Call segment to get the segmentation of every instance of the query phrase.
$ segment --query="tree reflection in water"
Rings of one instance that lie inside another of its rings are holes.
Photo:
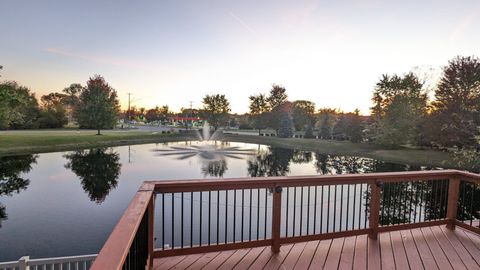
[[[261,150],[258,153],[254,158],[247,161],[248,171],[248,175],[253,177],[272,176],[285,176],[290,170],[289,165],[294,155],[294,150],[282,148],[273,147],[269,147],[267,151]]]
[[[14,193],[20,193],[21,190],[25,190],[28,186],[31,180],[20,177],[20,174],[24,173],[28,173],[32,168],[32,164],[36,162],[38,155],[21,155],[23,156],[0,157],[0,196],[10,196]],[[0,203],[0,228],[2,224],[2,220],[6,220],[8,216],[6,212],[6,206]]]
[[[221,159],[219,160],[218,160],[203,162],[202,167],[201,169],[204,177],[208,176],[215,177],[223,177],[223,176],[228,169],[227,163],[225,159]]]
[[[98,148],[94,149],[77,151],[71,154],[68,154],[64,156],[68,161],[65,167],[72,170],[81,180],[83,189],[87,192],[90,199],[99,204],[103,202],[108,194],[112,189],[116,188],[121,166],[119,154],[111,150]]]

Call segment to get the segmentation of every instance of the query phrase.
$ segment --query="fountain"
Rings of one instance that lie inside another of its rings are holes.
[[[158,152],[158,156],[178,156],[178,159],[181,160],[196,157],[200,158],[201,160],[214,161],[224,160],[225,158],[242,159],[244,158],[241,156],[250,156],[256,153],[250,149],[243,149],[237,146],[233,147],[227,145],[229,144],[222,141],[219,145],[215,139],[219,132],[218,130],[211,134],[210,129],[210,125],[205,121],[202,127],[201,132],[197,130],[197,134],[200,143],[194,146],[192,142],[187,146],[172,146],[167,149],[156,149],[151,151]]]

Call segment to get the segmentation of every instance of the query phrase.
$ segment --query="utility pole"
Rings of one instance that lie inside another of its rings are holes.
[[[190,123],[193,129],[193,118],[192,120],[193,116],[193,105],[192,107],[193,102],[191,100],[190,103]]]
[[[128,127],[130,124],[130,109],[131,97],[132,93],[127,93],[128,97],[128,106],[127,113],[127,117]]]

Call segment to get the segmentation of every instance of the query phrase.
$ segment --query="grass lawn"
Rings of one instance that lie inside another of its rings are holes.
[[[458,168],[451,153],[434,150],[423,150],[402,148],[400,149],[385,149],[378,145],[363,143],[352,143],[348,141],[323,140],[313,139],[303,139],[289,138],[267,137],[247,135],[229,135],[225,134],[224,139],[228,141],[261,144],[293,149],[318,152],[328,154],[354,156],[359,156],[372,158],[389,162],[414,165],[421,165],[448,168]]]
[[[102,131],[102,135],[98,136],[94,130],[82,130],[60,129],[58,130],[29,130],[7,131],[0,131],[0,156],[38,153],[60,151],[73,150],[94,147],[113,146],[135,144],[149,143],[171,141],[193,140],[192,136],[180,134],[162,134],[154,132],[127,130],[108,130]]]

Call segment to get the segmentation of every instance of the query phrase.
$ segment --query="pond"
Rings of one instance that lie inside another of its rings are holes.
[[[429,169],[424,167],[390,163],[361,157],[347,156],[339,156],[250,144],[221,142],[184,142],[180,143],[151,144],[127,146],[99,149],[6,157],[0,157],[0,261],[16,260],[22,256],[28,255],[32,258],[93,254],[98,252],[142,182],[146,180],[160,180],[273,176],[329,174],[343,174],[416,170]]]

